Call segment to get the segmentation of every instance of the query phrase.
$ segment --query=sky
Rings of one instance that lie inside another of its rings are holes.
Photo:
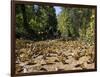
[[[61,12],[61,8],[58,6],[54,6],[54,7],[56,11],[56,15],[57,15]]]

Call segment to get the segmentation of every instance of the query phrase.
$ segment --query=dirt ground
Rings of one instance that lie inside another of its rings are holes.
[[[40,72],[58,71],[62,71],[75,70],[92,69],[96,68],[95,67],[95,60],[94,62],[95,54],[95,46],[96,45],[92,44],[91,45],[85,42],[76,40],[77,41],[64,41],[56,39],[54,40],[38,41],[36,41],[16,40],[16,52],[15,50],[16,56],[16,74],[23,73]]]

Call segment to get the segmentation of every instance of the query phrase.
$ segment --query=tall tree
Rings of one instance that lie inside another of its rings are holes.
[[[61,13],[58,17],[58,29],[61,31],[62,35],[69,37],[76,37],[77,38],[78,37],[85,38],[87,34],[87,30],[89,26],[90,28],[90,24],[91,20],[90,18],[92,14],[92,12],[90,8],[66,8],[62,7],[62,12]]]
[[[77,10],[79,9],[76,8],[62,8],[62,12],[61,13],[58,17],[58,24],[59,22],[58,27],[62,33],[63,36],[72,37],[79,37],[79,26],[80,28],[79,19],[79,14]]]
[[[26,9],[24,4],[21,4],[21,8],[23,16],[23,25],[26,31],[28,32],[29,27],[28,24],[27,18]]]
[[[23,25],[23,14],[21,8],[21,6],[22,5],[18,4],[16,6],[16,37],[19,38],[23,36],[24,33],[25,35],[25,29]]]

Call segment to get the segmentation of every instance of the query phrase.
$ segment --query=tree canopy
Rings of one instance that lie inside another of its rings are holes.
[[[32,5],[18,4],[16,6],[16,34],[17,38],[31,39],[35,40],[33,39],[38,39],[42,40],[51,38],[55,38],[55,36],[58,36],[63,37],[67,39],[69,37],[76,39],[79,38],[84,40],[84,39],[88,41],[90,41],[94,39],[94,35],[95,31],[94,33],[95,21],[95,10],[91,8],[82,8],[66,7],[61,7],[61,11],[62,10],[57,16],[56,13],[54,6],[38,5],[30,4]]]

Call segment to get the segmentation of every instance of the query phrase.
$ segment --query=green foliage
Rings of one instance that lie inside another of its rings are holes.
[[[94,25],[95,21],[94,16],[95,12],[94,14],[94,9],[86,8],[62,8],[62,11],[57,18],[58,18],[58,30],[60,30],[62,35],[62,36],[66,37],[67,35],[67,39],[69,37],[80,38],[80,39],[88,41],[88,42],[93,41],[95,40],[93,40],[95,35],[93,34],[95,33],[94,30],[95,23]]]
[[[88,40],[91,44],[91,41],[93,43],[95,39],[95,20],[94,22],[95,18],[94,12],[95,14],[94,10],[92,10],[92,14],[90,18],[89,28],[88,26],[86,34],[87,42]]]
[[[70,38],[75,39],[79,38],[81,39],[89,42],[94,41],[94,38],[95,34],[94,36],[95,31],[94,33],[95,23],[95,10],[91,8],[76,8],[72,7],[74,8],[69,7],[65,8],[66,7],[61,7],[61,11],[62,10],[58,15],[57,17],[56,14],[54,6],[35,5],[31,5],[19,4],[21,5],[16,5],[16,32],[17,38],[20,37],[18,38],[33,39],[39,39],[41,40],[49,38],[55,38],[55,33],[57,36],[57,31],[59,35],[60,33],[62,38],[63,37],[67,39],[67,38],[72,37]]]
[[[58,29],[61,31],[62,35],[67,35],[69,37],[78,37],[79,35],[79,30],[78,32],[80,24],[79,23],[79,18],[78,20],[79,15],[77,10],[79,9],[75,8],[63,8],[62,12],[61,13],[58,17]]]
[[[16,5],[16,14],[17,12],[16,17],[16,34],[19,38],[19,36],[23,36],[25,34],[25,30],[23,26],[23,17],[22,12],[20,6],[21,5]]]
[[[42,38],[43,34],[43,33],[47,33],[48,36],[45,37],[49,37],[54,35],[54,32],[58,31],[57,30],[57,21],[54,7],[52,6],[48,6],[32,5],[28,5],[20,4],[22,5],[17,5],[16,8],[16,12],[17,10],[16,15],[16,27],[17,25],[16,30],[16,32],[17,36],[22,37],[24,36],[26,39],[26,37],[30,38],[34,38],[36,37],[37,39],[41,37],[42,39],[43,37]],[[22,34],[24,35],[21,35]]]

